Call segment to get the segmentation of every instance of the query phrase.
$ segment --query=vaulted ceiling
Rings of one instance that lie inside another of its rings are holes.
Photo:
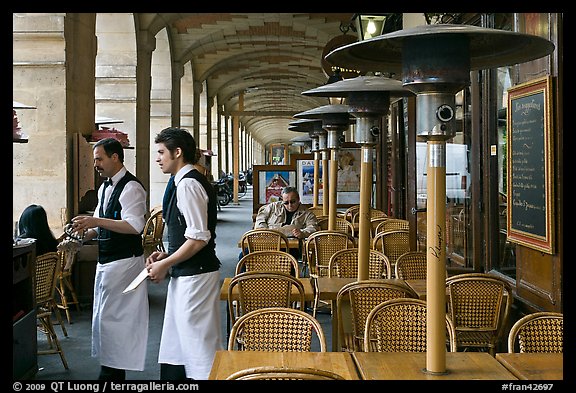
[[[252,137],[264,145],[271,143],[289,143],[290,139],[303,134],[288,130],[289,123],[295,120],[292,115],[329,103],[326,98],[303,96],[302,92],[325,84],[329,76],[322,67],[322,56],[327,43],[337,41],[343,34],[339,26],[349,24],[353,13],[327,13],[144,13],[137,14],[139,26],[154,34],[166,27],[169,35],[172,61],[182,65],[191,64],[194,80],[201,82],[206,81],[208,97],[214,98],[227,115],[239,114],[241,122]],[[345,39],[349,41],[357,40],[352,30]]]

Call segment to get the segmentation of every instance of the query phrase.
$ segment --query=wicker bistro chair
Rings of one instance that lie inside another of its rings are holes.
[[[485,273],[465,273],[446,278],[448,312],[455,326],[457,349],[467,350],[471,349],[488,350],[494,357],[503,332],[513,301],[512,291],[508,283],[503,280]]]
[[[67,225],[63,235],[59,237],[59,243],[57,247],[60,263],[56,287],[59,300],[57,303],[58,308],[64,310],[68,323],[71,323],[70,307],[74,304],[77,311],[80,311],[79,302],[75,289],[72,282],[72,270],[77,258],[77,254],[82,246],[82,241],[84,233],[73,232]]]
[[[270,250],[289,251],[289,245],[288,238],[282,233],[273,229],[263,228],[256,228],[258,229],[253,229],[246,232],[242,235],[240,242],[243,255],[257,251],[266,251]]]
[[[144,248],[144,252],[146,256],[150,255],[152,252],[157,251],[165,252],[165,248],[163,242],[163,235],[165,223],[164,224],[162,213],[162,207],[157,207],[151,211],[151,215],[147,220],[143,231],[142,240],[142,244]]]
[[[241,316],[251,311],[262,308],[271,307],[277,307],[298,308],[304,311],[304,289],[302,284],[298,279],[287,273],[273,272],[248,271],[237,275],[232,278],[228,290],[228,307],[230,315],[230,320],[232,324]],[[292,291],[293,287],[297,289],[299,295],[296,301],[292,301]],[[233,292],[235,287],[238,293],[237,307],[234,307],[234,301]]]
[[[355,235],[355,229],[353,224],[345,219],[341,217],[336,217],[335,224],[335,230],[343,232],[348,234],[352,237],[356,236]],[[318,219],[318,223],[320,230],[328,230],[328,224],[329,220],[327,216],[322,216]]]
[[[397,298],[418,298],[418,296],[409,286],[378,280],[364,280],[350,283],[343,286],[337,294],[337,318],[339,337],[342,351],[364,351],[364,334],[366,319],[371,310],[379,304],[387,300]],[[350,313],[351,327],[351,333],[346,333],[344,327],[344,321],[346,313]],[[344,306],[345,302],[349,302],[349,312]]]
[[[374,229],[374,236],[379,233],[388,231],[393,230],[404,230],[409,231],[410,228],[408,220],[393,218],[388,218],[379,221],[377,226]]]
[[[340,250],[354,247],[354,239],[348,234],[338,231],[321,230],[313,233],[308,237],[305,243],[305,251],[310,274],[315,290],[315,296],[313,306],[313,315],[315,318],[318,307],[319,301],[319,292],[317,282],[318,277],[328,277],[329,261],[333,254]]]
[[[399,256],[407,252],[411,251],[410,246],[410,242],[409,231],[405,230],[393,230],[391,231],[381,232],[376,234],[372,242],[372,248],[383,252],[388,257],[392,267],[395,268],[396,261]]]
[[[518,320],[512,327],[508,336],[508,352],[513,353],[517,352],[524,353],[563,353],[563,314],[555,312],[536,312],[527,315]]]
[[[59,324],[61,325],[64,335],[67,336],[67,332],[64,326],[55,298],[56,287],[60,264],[60,258],[57,252],[50,252],[37,256],[36,260],[35,283],[35,294],[37,309],[36,314],[39,324],[38,329],[46,335],[48,343],[49,349],[45,350],[37,350],[38,355],[53,354],[59,354],[65,369],[69,369],[63,350],[61,346],[52,321],[52,317],[55,312]]]
[[[385,218],[389,216],[383,211],[378,209],[370,208],[369,211],[369,219],[371,220],[377,218]],[[354,212],[353,216],[352,217],[352,222],[356,228],[359,224],[360,216],[360,210],[358,207],[358,210]]]
[[[68,323],[71,323],[70,305],[75,305],[76,310],[80,312],[79,301],[75,289],[72,283],[72,268],[76,259],[75,255],[70,255],[71,251],[59,250],[58,253],[60,264],[57,281],[56,290],[59,296],[60,302],[57,302],[57,307],[65,312]]]
[[[307,209],[309,210],[315,214],[318,217],[322,216],[324,213],[323,207],[321,206],[315,206],[317,207],[312,206]]]
[[[285,251],[273,250],[269,250],[267,251],[254,251],[242,257],[236,266],[235,275],[237,275],[245,271],[266,271],[281,272],[291,274],[297,278],[299,277],[299,269],[298,262],[294,256]]]
[[[366,320],[364,334],[364,347],[366,352],[427,352],[426,322],[427,304],[425,300],[405,298],[396,298],[384,302],[378,305],[371,310]],[[456,352],[455,332],[452,320],[446,315],[447,349],[450,352]]]
[[[358,278],[358,248],[350,248],[346,249],[340,250],[333,254],[329,261],[328,277],[335,277]],[[371,249],[369,251],[369,279],[391,278],[391,267],[388,259],[382,252]]]
[[[414,279],[427,279],[427,256],[425,252],[417,251],[409,251],[399,256],[396,261],[395,270],[395,277],[401,279],[407,280]]]
[[[370,220],[370,239],[373,239],[374,235],[375,237],[377,227],[383,222],[391,219],[388,217],[376,217],[371,219]]]
[[[296,367],[289,367],[285,366],[281,367],[271,366],[259,366],[240,370],[227,377],[226,380],[344,380],[344,377],[331,371],[312,368]]]
[[[322,328],[318,320],[301,310],[282,307],[278,308],[264,308],[252,311],[239,318],[232,327],[228,343],[228,350],[275,351],[302,352],[308,352],[312,350],[312,345],[315,337],[319,344],[319,352],[326,352],[326,339]]]
[[[348,207],[341,215],[341,217],[352,223],[354,215],[359,211],[360,206],[359,204]]]

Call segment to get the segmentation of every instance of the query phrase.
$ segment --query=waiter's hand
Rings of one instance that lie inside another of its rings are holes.
[[[83,215],[73,217],[72,222],[72,229],[76,232],[86,231],[92,228],[98,227],[98,218],[93,216]]]
[[[157,251],[155,251],[146,258],[146,267],[147,267],[156,262],[165,258],[169,255],[168,253]]]
[[[159,260],[148,265],[148,259],[147,261],[147,267],[150,279],[152,282],[157,283],[161,282],[165,278],[167,274],[169,269],[169,265],[164,263]],[[161,253],[164,254],[166,253]]]

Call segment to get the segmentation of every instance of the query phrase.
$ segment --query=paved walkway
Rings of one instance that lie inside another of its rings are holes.
[[[65,370],[58,355],[43,355],[38,357],[38,364],[39,370],[36,376],[37,380],[93,380],[97,378],[100,370],[98,359],[91,357],[91,310],[89,306],[79,311],[72,310],[72,324],[66,326],[69,336],[64,338],[59,325],[55,327],[64,351],[70,370]],[[217,239],[217,254],[222,263],[221,271],[221,277],[232,277],[238,258],[239,251],[237,243],[241,235],[252,227],[252,192],[251,187],[246,195],[240,199],[237,205],[231,203],[218,212]],[[141,372],[127,372],[127,380],[159,380],[159,367],[157,360],[164,310],[167,280],[159,284],[149,284],[150,320],[147,358],[145,370]],[[316,316],[322,324],[327,338],[327,345],[331,349],[331,328],[329,315],[320,313]],[[222,301],[220,309],[222,325],[223,345],[226,346],[226,303]],[[46,347],[47,343],[44,334],[38,334],[38,344],[40,348]]]

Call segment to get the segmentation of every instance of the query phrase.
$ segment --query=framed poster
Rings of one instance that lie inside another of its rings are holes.
[[[296,172],[293,166],[286,165],[255,165],[253,169],[253,212],[257,213],[258,209],[263,205],[281,200],[281,192],[284,187],[296,184]]]
[[[507,171],[508,175],[507,184],[508,197],[507,210],[507,236],[510,241],[551,254],[554,252],[553,192],[552,175],[553,149],[551,127],[552,100],[551,95],[551,77],[547,76],[512,87],[508,91],[507,126]]]
[[[314,163],[313,154],[297,154],[292,155],[291,159],[296,165],[297,183],[297,187],[300,197],[301,204],[313,206],[314,202],[313,198],[314,196]],[[319,193],[319,204],[322,204],[322,190],[321,186],[322,178],[322,171],[321,160],[319,166],[319,182],[320,186]]]
[[[287,146],[283,144],[270,144],[270,155],[269,160],[271,165],[285,165],[289,164],[287,149]]]
[[[337,153],[338,169],[337,202],[338,206],[349,206],[357,204],[360,202],[360,184],[361,162],[361,148],[355,148],[341,147]]]

